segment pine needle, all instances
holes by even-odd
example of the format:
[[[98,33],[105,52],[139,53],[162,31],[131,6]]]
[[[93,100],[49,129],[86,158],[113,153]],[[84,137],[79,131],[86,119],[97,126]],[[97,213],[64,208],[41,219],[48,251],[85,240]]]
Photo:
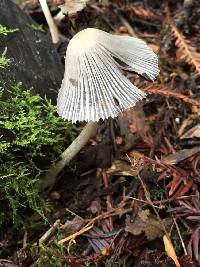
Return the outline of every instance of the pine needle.
[[[187,96],[180,93],[169,90],[169,88],[165,86],[156,84],[150,84],[152,85],[148,85],[141,88],[144,91],[148,93],[158,94],[167,97],[175,97],[175,98],[180,100],[186,103],[192,104],[192,105],[196,106],[200,106],[200,99],[193,99]]]
[[[176,46],[177,46],[180,57],[180,59],[184,60],[189,64],[193,66],[196,70],[199,75],[200,73],[200,53],[197,52],[195,48],[191,45],[190,41],[186,39],[184,35],[178,30],[176,26],[175,26],[170,22],[171,29],[173,36],[174,37]]]

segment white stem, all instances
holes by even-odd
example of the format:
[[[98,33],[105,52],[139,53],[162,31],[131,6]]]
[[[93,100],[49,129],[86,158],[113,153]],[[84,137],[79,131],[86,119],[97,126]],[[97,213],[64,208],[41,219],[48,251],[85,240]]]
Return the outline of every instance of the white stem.
[[[41,181],[39,190],[42,191],[53,186],[55,184],[57,175],[61,172],[64,167],[72,160],[85,145],[91,137],[95,135],[98,127],[98,123],[96,122],[88,122],[87,124],[79,135],[65,151],[60,155],[59,160],[59,161],[52,166],[42,178]]]
[[[39,0],[41,6],[49,28],[51,35],[53,43],[57,43],[59,40],[59,36],[57,26],[56,26],[52,17],[46,0]]]

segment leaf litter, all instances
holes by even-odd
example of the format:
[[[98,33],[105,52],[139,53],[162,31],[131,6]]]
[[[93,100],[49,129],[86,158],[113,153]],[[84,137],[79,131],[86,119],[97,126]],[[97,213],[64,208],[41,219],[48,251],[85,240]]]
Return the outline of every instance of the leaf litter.
[[[200,3],[190,0],[181,5],[177,2],[167,1],[161,4],[159,0],[151,3],[144,1],[127,1],[123,0],[111,1],[88,1],[75,17],[77,31],[86,27],[95,27],[121,34],[135,35],[146,40],[158,55],[160,63],[160,76],[153,85],[143,81],[132,73],[126,74],[134,83],[149,94],[148,99],[136,108],[125,111],[117,120],[109,120],[101,124],[98,134],[81,152],[71,165],[71,170],[66,170],[50,194],[52,207],[52,223],[61,218],[61,223],[57,228],[57,232],[61,231],[62,236],[55,241],[64,245],[67,250],[60,260],[67,266],[82,266],[100,264],[104,266],[112,266],[117,262],[121,262],[123,266],[199,266],[200,219],[199,192],[200,172],[199,113],[200,100],[199,87],[200,76],[199,49],[195,40],[199,40],[199,27],[196,22]],[[66,36],[57,49],[63,59],[62,46],[66,47],[68,40],[73,35],[74,27],[67,16],[59,22],[60,34]],[[39,23],[43,23],[42,12],[36,1],[23,1],[23,9]],[[24,266],[13,258],[8,260],[0,259],[0,265],[7,266]],[[59,12],[58,6],[66,1],[54,1],[49,1],[52,14]],[[176,233],[180,234],[177,245]],[[33,243],[33,239],[29,238],[28,242]],[[41,237],[36,234],[35,240]],[[175,217],[177,224],[173,223]],[[51,238],[55,239],[55,234]]]

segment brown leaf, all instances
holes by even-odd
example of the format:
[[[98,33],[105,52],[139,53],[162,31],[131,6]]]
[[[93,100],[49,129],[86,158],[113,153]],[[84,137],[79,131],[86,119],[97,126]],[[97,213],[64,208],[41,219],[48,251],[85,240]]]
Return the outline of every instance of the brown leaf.
[[[93,200],[90,205],[87,209],[89,212],[90,210],[92,214],[95,214],[100,212],[101,211],[101,207],[100,200],[99,198],[94,200]]]
[[[200,147],[195,147],[191,149],[184,149],[177,152],[173,154],[167,155],[169,156],[165,156],[162,158],[162,162],[163,162],[167,164],[177,164],[182,161],[190,157],[199,152],[200,152]]]
[[[75,217],[71,220],[72,221],[68,220],[64,223],[65,224],[61,226],[60,229],[67,229],[71,231],[69,232],[73,232],[73,233],[77,231],[83,226],[84,222],[84,221],[81,217],[77,216]]]
[[[0,259],[0,267],[21,267],[21,265],[15,264],[13,261],[4,259]]]
[[[189,255],[183,255],[180,259],[179,261],[181,265],[181,267],[198,267],[199,265],[191,259]]]
[[[195,138],[200,138],[200,124],[198,124],[196,125],[190,129],[179,138],[183,139],[193,138],[197,137]]]
[[[180,267],[180,265],[174,249],[173,245],[171,241],[167,236],[168,235],[164,235],[163,237],[164,247],[165,245],[165,250],[168,256],[172,258],[174,261],[176,265],[176,267]]]
[[[163,236],[163,229],[162,225],[156,216],[152,215],[148,209],[144,210],[140,210],[137,215],[132,221],[130,217],[127,217],[126,222],[125,230],[135,236],[136,234],[136,236],[141,234],[144,233],[148,240],[153,240],[159,237]],[[166,219],[162,220],[162,222],[165,227],[169,226],[170,222],[171,224],[171,219]]]
[[[112,165],[108,170],[107,172],[110,174],[120,175],[125,176],[137,176],[142,169],[143,169],[144,159],[144,155],[135,150],[132,150],[129,154],[129,158],[130,156],[131,163],[128,161],[127,163],[127,159],[123,160],[119,159],[120,160],[114,160]]]

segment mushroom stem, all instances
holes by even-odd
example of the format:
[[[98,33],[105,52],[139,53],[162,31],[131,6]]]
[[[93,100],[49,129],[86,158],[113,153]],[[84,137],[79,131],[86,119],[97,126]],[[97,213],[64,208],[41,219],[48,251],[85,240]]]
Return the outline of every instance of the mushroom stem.
[[[50,12],[49,8],[47,4],[47,1],[45,0],[39,0],[41,6],[49,28],[51,35],[53,43],[57,43],[59,41],[59,37],[58,30],[56,24],[55,24]]]
[[[50,190],[57,180],[57,176],[62,170],[78,153],[85,145],[91,137],[95,135],[98,127],[98,122],[94,122],[90,121],[92,122],[88,122],[79,135],[72,143],[60,156],[58,162],[53,165],[50,168],[42,178],[41,181],[39,188],[40,191],[45,191],[48,187],[48,191]]]

